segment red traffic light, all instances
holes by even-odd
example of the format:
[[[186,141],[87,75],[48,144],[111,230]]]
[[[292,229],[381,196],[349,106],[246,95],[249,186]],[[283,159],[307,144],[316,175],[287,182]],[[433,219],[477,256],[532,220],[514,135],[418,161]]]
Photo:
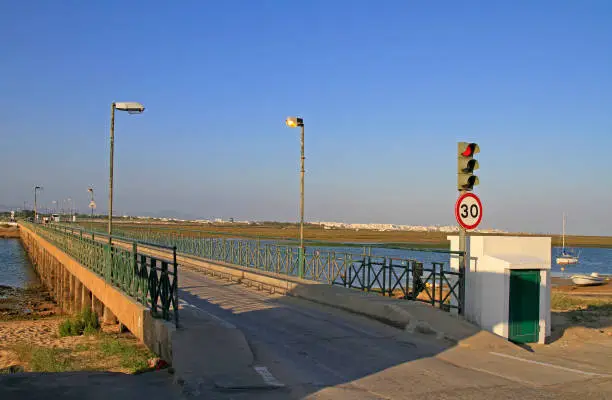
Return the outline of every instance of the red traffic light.
[[[461,155],[466,157],[470,157],[479,152],[479,148],[477,144],[475,143],[467,143],[464,151],[460,153],[462,154]]]

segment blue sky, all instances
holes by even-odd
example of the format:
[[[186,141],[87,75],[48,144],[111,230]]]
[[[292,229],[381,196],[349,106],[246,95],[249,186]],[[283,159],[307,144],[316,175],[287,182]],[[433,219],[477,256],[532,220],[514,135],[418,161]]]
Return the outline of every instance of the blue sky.
[[[143,115],[116,115],[115,209],[121,213],[143,214],[173,210],[190,216],[292,221],[298,219],[299,181],[299,131],[283,126],[285,116],[299,114],[306,122],[306,219],[409,224],[454,224],[453,206],[456,198],[456,141],[477,141],[480,145],[480,185],[475,189],[484,202],[483,227],[536,232],[559,232],[563,210],[568,213],[568,233],[612,235],[612,157],[612,1],[412,2],[401,1],[240,1],[20,2],[0,1],[0,205],[32,204],[32,186],[43,185],[42,204],[71,197],[84,210],[88,198],[87,187],[93,184],[100,212],[107,210],[109,105],[114,101],[141,101],[147,108]]]

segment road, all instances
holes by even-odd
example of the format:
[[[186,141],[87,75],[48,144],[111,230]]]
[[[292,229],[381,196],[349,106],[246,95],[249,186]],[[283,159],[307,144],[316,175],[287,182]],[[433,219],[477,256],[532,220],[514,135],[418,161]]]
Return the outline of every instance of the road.
[[[209,277],[184,265],[181,272],[179,297],[191,306],[233,325],[243,332],[254,355],[254,366],[268,369],[270,379],[282,383],[285,387],[263,392],[245,390],[228,393],[218,392],[211,386],[206,398],[241,398],[292,399],[310,398],[323,399],[358,399],[447,398],[488,399],[493,398],[575,398],[578,390],[583,398],[601,398],[612,389],[609,375],[541,362],[529,362],[514,355],[503,357],[497,354],[449,345],[424,335],[410,334],[360,316],[295,298],[270,294],[245,287],[239,284]],[[583,392],[592,385],[596,388],[594,393]]]
[[[203,264],[197,259],[181,258],[179,295],[183,309],[195,310],[205,319],[232,329],[218,331],[197,336],[195,341],[187,346],[188,355],[203,366],[198,372],[202,374],[199,392],[188,392],[191,397],[219,399],[402,399],[406,398],[433,399],[576,399],[612,399],[612,366],[605,353],[595,362],[581,358],[528,352],[499,340],[491,347],[478,336],[456,345],[438,341],[431,336],[406,332],[363,317],[294,297],[275,295],[249,288],[237,283],[210,277],[198,269]],[[249,368],[258,379],[271,383],[274,389],[245,386],[238,390],[230,384],[222,384],[236,377],[227,367],[244,361],[243,353],[235,351],[235,331],[244,336],[250,357]],[[181,319],[187,331],[197,332],[192,320],[184,318],[182,312]]]

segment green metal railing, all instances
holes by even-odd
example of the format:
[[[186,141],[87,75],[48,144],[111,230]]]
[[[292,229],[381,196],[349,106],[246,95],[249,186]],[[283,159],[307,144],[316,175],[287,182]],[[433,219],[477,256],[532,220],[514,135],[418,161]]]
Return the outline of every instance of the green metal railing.
[[[389,257],[374,257],[364,251],[362,254],[322,250],[307,247],[305,252],[304,279],[378,293],[385,296],[426,302],[446,310],[453,309],[463,312],[463,294],[464,276],[462,271],[451,271],[448,263],[438,262],[430,262],[426,263],[413,259]],[[299,277],[299,247],[274,243],[270,240],[255,240],[226,238],[196,237],[192,235],[182,235],[176,231],[159,232],[145,229],[118,230],[123,238],[167,246],[176,246],[177,252],[202,258],[289,276]],[[453,257],[463,257],[463,252],[439,251]],[[420,250],[418,251],[439,252],[434,250]]]
[[[153,316],[167,320],[173,320],[178,328],[179,320],[178,285],[178,266],[176,255],[176,247],[164,246],[152,243],[143,243],[123,238],[112,237],[112,239],[121,239],[127,248],[108,240],[108,235],[63,225],[23,223],[29,228],[68,254],[84,266],[97,274],[107,282],[119,289],[142,304],[150,308]],[[171,260],[154,257],[139,250],[139,246],[144,244],[149,247],[154,247],[171,253]]]

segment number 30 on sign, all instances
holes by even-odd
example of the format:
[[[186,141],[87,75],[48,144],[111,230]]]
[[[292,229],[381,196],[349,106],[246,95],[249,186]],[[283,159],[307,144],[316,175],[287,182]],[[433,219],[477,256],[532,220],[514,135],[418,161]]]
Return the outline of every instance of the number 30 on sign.
[[[473,230],[479,225],[482,219],[482,204],[479,198],[475,194],[468,192],[459,197],[455,205],[455,216],[460,226],[467,230]]]

